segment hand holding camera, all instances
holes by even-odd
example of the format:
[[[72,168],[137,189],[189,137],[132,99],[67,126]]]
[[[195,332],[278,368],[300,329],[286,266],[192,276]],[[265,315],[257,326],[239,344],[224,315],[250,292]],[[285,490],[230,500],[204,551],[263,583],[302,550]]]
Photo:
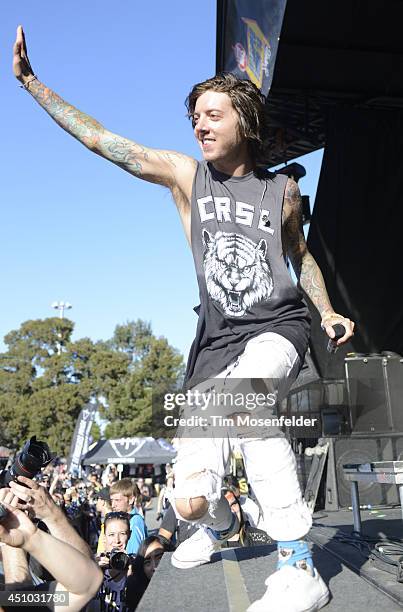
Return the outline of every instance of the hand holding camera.
[[[0,521],[0,541],[10,546],[15,547],[24,548],[27,543],[37,530],[37,528],[27,516],[25,513],[12,505],[2,501],[0,505],[1,510],[0,511],[1,516]],[[5,490],[3,488],[0,493]]]
[[[22,510],[28,510],[30,514],[39,519],[44,520],[52,518],[55,506],[51,498],[46,489],[32,479],[47,465],[51,462],[54,456],[46,443],[36,440],[36,436],[32,436],[24,445],[22,449],[17,455],[13,463],[9,469],[0,472],[0,487],[10,487],[7,489],[1,489],[9,493],[8,497],[5,501]],[[1,502],[4,497],[0,497]]]
[[[54,517],[57,508],[46,488],[33,480],[24,476],[17,476],[17,479],[9,482],[9,487],[13,494],[17,497],[19,502],[17,507],[23,510],[28,509],[32,510],[35,518],[45,521]]]
[[[101,568],[107,568],[122,571],[128,570],[134,560],[135,556],[127,553],[123,551],[118,548],[114,548],[109,552],[100,553],[102,554],[98,557],[98,563]]]

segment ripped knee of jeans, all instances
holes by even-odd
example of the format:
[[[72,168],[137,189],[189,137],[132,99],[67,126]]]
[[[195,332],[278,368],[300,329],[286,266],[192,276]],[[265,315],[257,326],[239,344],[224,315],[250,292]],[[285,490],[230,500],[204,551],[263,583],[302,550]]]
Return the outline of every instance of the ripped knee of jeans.
[[[214,517],[216,508],[221,496],[221,478],[217,474],[210,470],[204,470],[196,474],[192,474],[185,478],[175,479],[174,499],[185,499],[189,500],[198,497],[204,497],[208,504],[208,511],[211,516]]]

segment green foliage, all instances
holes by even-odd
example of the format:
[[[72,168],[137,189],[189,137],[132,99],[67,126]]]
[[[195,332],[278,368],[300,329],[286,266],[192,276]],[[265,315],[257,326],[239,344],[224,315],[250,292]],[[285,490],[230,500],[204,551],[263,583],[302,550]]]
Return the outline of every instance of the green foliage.
[[[156,429],[156,424],[152,417],[158,408],[164,393],[178,388],[183,379],[184,370],[183,359],[179,352],[170,346],[165,338],[158,338],[150,336],[147,344],[143,350],[143,356],[134,364],[124,382],[116,388],[110,396],[108,415],[110,422],[106,428],[105,434],[108,438],[139,435],[144,436],[152,435],[158,437],[162,432]]]
[[[94,441],[98,441],[102,436],[101,435],[101,429],[99,425],[99,424],[94,421],[91,428],[90,435]]]
[[[47,442],[53,451],[60,455],[68,455],[75,424],[82,407],[91,400],[99,400],[100,414],[107,423],[104,434],[108,437],[162,434],[155,429],[152,417],[153,399],[160,398],[165,391],[177,389],[182,380],[184,367],[182,356],[162,337],[158,338],[153,335],[150,323],[139,320],[116,326],[112,340],[105,342],[93,342],[89,337],[72,342],[73,322],[67,319],[50,318],[43,320],[34,320],[23,323],[19,329],[10,332],[4,339],[9,350],[0,355],[0,411],[2,423],[0,443],[17,450],[32,434]],[[94,423],[91,432],[94,439],[99,439],[101,432],[99,425]]]
[[[147,353],[153,336],[150,323],[139,319],[136,321],[128,321],[122,325],[116,325],[113,336],[108,345],[113,349],[126,353],[132,362],[136,362],[142,359]]]

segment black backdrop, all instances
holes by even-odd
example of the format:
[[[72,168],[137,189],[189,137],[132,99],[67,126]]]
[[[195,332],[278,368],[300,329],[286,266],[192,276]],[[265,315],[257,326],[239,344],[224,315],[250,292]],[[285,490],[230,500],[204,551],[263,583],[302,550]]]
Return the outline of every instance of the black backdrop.
[[[308,237],[308,246],[324,275],[331,301],[336,311],[354,320],[357,326],[356,333],[352,341],[331,357],[326,352],[326,339],[320,329],[318,315],[313,311],[311,350],[320,373],[323,377],[338,378],[344,376],[344,358],[347,352],[379,352],[386,349],[403,354],[403,213],[403,111],[369,111],[335,107],[328,111],[326,145],[312,220]]]

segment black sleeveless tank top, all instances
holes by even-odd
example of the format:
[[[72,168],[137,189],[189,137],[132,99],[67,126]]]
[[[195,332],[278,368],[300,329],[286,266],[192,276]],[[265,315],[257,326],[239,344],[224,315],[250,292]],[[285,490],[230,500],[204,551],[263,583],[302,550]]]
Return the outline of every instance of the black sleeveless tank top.
[[[212,378],[236,360],[252,337],[270,331],[277,333],[291,341],[302,360],[307,348],[310,326],[310,315],[301,293],[292,281],[285,262],[281,234],[282,208],[287,177],[259,170],[237,177],[222,174],[206,161],[198,162],[191,198],[191,233],[192,249],[199,287],[200,305],[194,309],[199,317],[196,334],[189,356],[186,374],[186,386],[190,387],[208,378]]]

